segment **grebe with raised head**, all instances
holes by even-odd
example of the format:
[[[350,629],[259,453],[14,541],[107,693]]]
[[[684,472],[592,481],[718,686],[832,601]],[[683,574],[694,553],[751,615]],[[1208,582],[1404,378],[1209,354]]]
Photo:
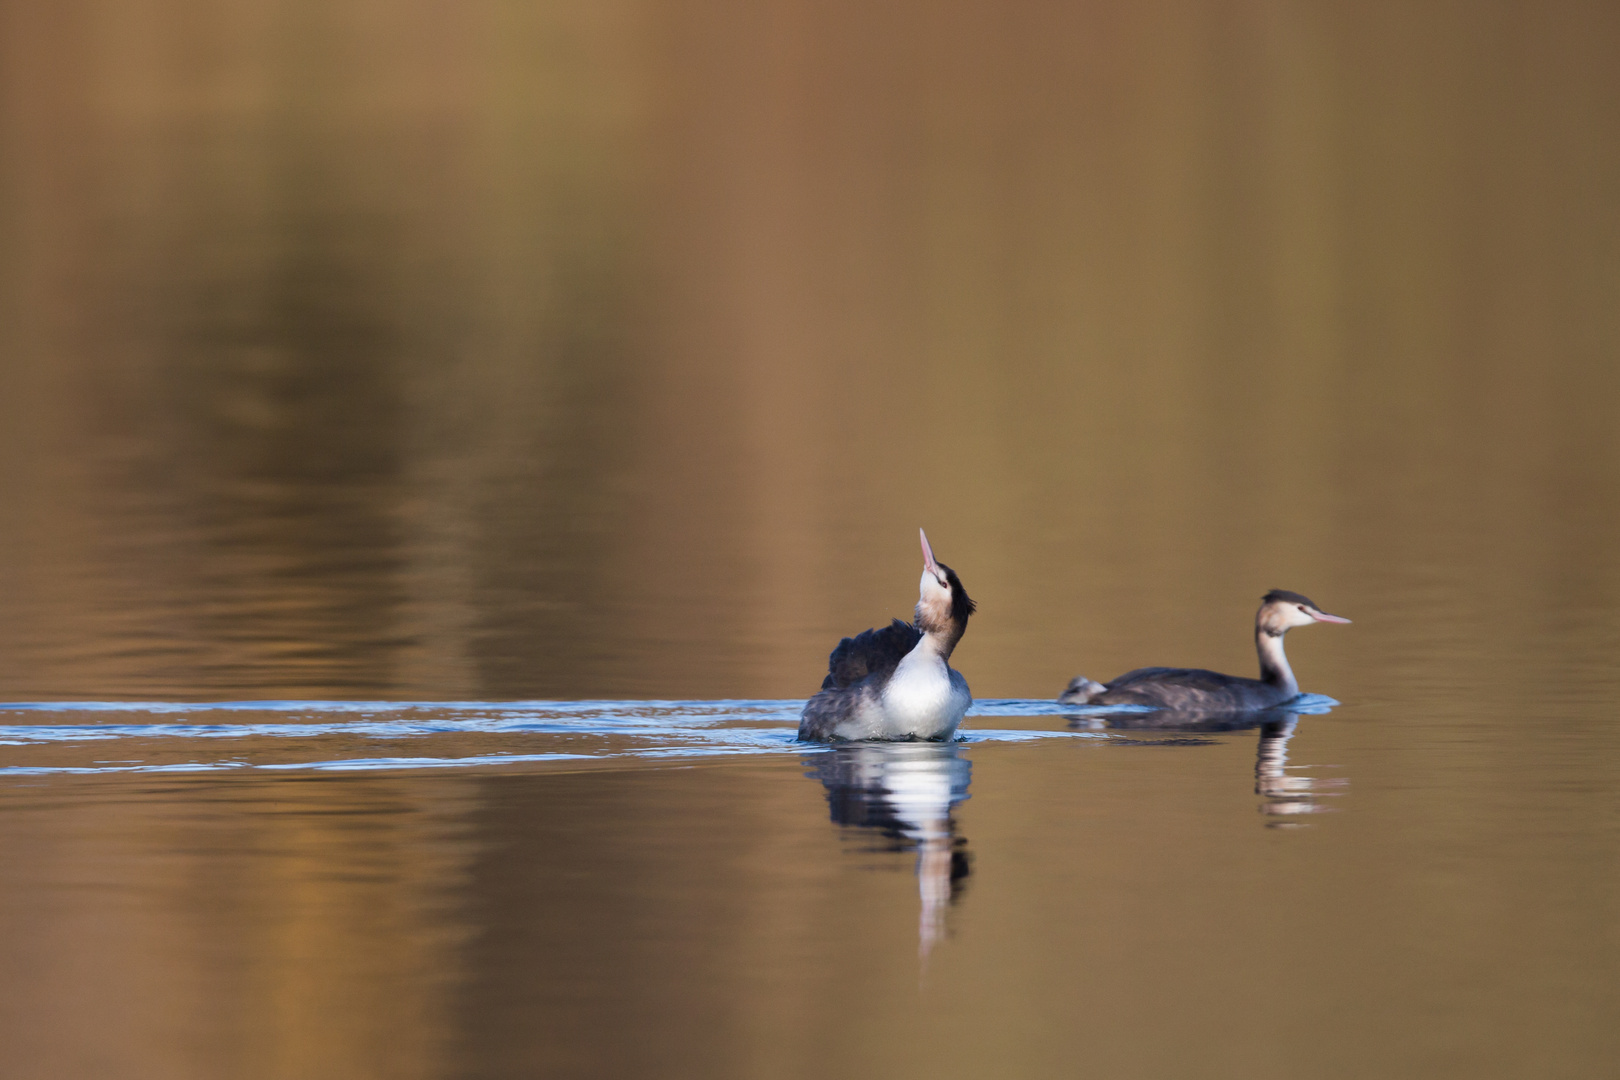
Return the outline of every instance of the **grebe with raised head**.
[[[1275,707],[1299,695],[1299,687],[1284,652],[1283,637],[1290,629],[1318,622],[1348,624],[1351,620],[1324,612],[1303,595],[1284,590],[1273,590],[1265,595],[1255,618],[1255,638],[1262,676],[1256,680],[1199,669],[1147,668],[1133,670],[1104,685],[1077,675],[1058,699],[1059,704],[1084,705],[1138,705],[1167,710],[1213,714],[1245,712]]]
[[[829,671],[819,692],[809,699],[801,715],[798,738],[809,741],[875,740],[942,740],[950,738],[973,701],[965,679],[947,663],[975,608],[956,573],[935,559],[925,533],[919,529],[924,560],[914,624],[895,619],[889,626],[842,639],[829,658]]]

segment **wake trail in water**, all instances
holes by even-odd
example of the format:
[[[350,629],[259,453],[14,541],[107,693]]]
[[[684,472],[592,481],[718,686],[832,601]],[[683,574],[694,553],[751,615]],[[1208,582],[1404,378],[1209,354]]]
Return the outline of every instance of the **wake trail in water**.
[[[826,747],[796,740],[800,700],[636,701],[424,702],[286,701],[195,703],[155,702],[29,702],[0,704],[0,776],[25,776],[266,771],[338,772],[523,766],[613,760],[655,760],[824,752]],[[964,744],[1024,742],[1039,739],[1108,739],[1107,733],[1066,730],[1064,712],[1048,701],[1006,699],[978,702],[959,738]],[[198,745],[229,744],[226,756],[199,757]],[[974,726],[973,719],[1001,718],[1006,727]]]

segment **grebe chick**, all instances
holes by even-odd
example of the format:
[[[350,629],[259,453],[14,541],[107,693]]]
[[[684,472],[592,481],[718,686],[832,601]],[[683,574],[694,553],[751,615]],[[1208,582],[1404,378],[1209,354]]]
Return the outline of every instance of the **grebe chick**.
[[[1285,590],[1273,590],[1265,595],[1256,616],[1255,635],[1261,678],[1251,679],[1198,669],[1148,668],[1133,670],[1104,685],[1077,675],[1058,699],[1059,704],[1086,705],[1141,705],[1160,709],[1211,714],[1244,712],[1275,707],[1299,695],[1299,687],[1284,652],[1283,637],[1290,629],[1318,622],[1349,624],[1351,620],[1323,612],[1305,596]]]
[[[798,738],[811,741],[873,740],[942,740],[951,738],[973,700],[965,679],[947,663],[975,608],[954,570],[936,561],[925,533],[919,530],[924,561],[914,624],[895,619],[889,626],[842,639],[829,658],[829,671],[819,692],[809,699],[801,715]]]

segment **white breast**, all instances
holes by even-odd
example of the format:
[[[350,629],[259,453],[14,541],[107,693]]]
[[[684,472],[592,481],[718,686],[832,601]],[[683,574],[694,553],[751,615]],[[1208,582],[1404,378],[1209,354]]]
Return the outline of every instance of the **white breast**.
[[[949,738],[973,702],[966,683],[959,673],[953,672],[939,655],[920,646],[904,658],[885,687],[882,696],[884,737],[934,739]]]

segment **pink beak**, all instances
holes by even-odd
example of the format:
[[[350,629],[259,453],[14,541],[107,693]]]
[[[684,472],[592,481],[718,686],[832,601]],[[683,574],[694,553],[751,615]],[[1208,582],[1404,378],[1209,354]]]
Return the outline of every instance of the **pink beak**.
[[[1313,619],[1324,622],[1342,624],[1350,624],[1351,620],[1346,618],[1317,611],[1311,611],[1310,614]]]
[[[925,532],[921,529],[919,529],[921,544],[925,562],[925,568],[931,573],[937,573],[939,568],[932,551]]]

